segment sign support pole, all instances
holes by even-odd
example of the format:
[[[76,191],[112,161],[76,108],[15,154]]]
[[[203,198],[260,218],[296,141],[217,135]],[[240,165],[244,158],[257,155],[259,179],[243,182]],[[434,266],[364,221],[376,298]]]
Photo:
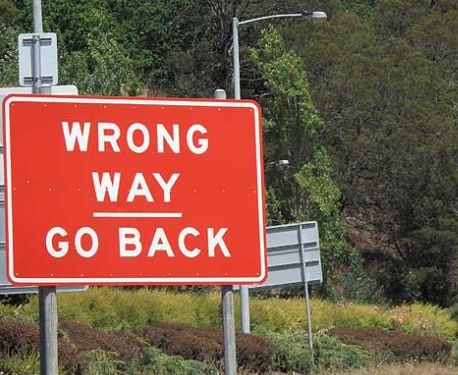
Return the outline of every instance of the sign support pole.
[[[39,310],[40,332],[40,371],[41,375],[58,375],[58,351],[57,328],[58,321],[57,310],[57,298],[55,286],[39,287]],[[42,86],[41,78],[40,35],[43,31],[42,22],[42,11],[41,0],[33,0],[33,29],[35,34],[32,41],[33,45],[32,52],[32,92],[35,94],[51,94],[51,86]]]
[[[224,355],[225,375],[237,375],[236,356],[235,324],[234,315],[233,290],[233,286],[222,286],[221,290],[222,298],[223,329],[224,343]]]
[[[307,320],[308,336],[309,346],[311,351],[312,369],[313,371],[314,363],[314,351],[313,344],[312,329],[311,314],[309,294],[308,287],[307,273],[306,266],[306,260],[305,253],[302,236],[302,225],[300,225],[298,233],[301,250],[300,252],[302,259],[303,275],[304,279],[305,297],[306,306]]]
[[[58,320],[57,317],[57,302],[56,287],[53,286],[49,287],[39,287],[39,306],[40,328],[40,371],[41,375],[58,375],[58,352],[57,329]]]
[[[225,375],[236,375],[237,371],[236,356],[235,324],[234,313],[233,290],[233,286],[221,286],[222,305],[223,325],[224,349],[224,353]],[[215,99],[226,99],[226,92],[220,88],[215,91]]]

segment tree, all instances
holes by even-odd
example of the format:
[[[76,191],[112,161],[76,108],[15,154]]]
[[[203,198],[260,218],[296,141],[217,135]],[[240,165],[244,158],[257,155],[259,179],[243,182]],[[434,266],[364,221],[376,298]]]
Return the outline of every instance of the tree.
[[[343,213],[352,234],[352,239],[363,251],[371,269],[394,302],[407,301],[418,299],[444,304],[452,303],[455,297],[457,281],[454,270],[457,260],[455,217],[457,198],[456,164],[458,155],[456,145],[457,129],[454,125],[453,105],[456,101],[454,56],[457,37],[453,8],[440,16],[430,6],[430,2],[410,2],[411,8],[394,1],[381,2],[376,17],[365,19],[351,13],[337,14],[332,23],[320,26],[310,25],[306,34],[298,30],[289,32],[310,67],[310,77],[318,107],[323,114],[326,125],[322,135],[336,167],[337,182],[343,193]],[[398,15],[406,11],[409,16],[402,19]],[[385,20],[381,20],[383,12],[387,12]]]
[[[313,103],[301,61],[295,53],[287,49],[277,29],[269,27],[262,32],[259,48],[253,50],[252,55],[261,72],[268,93],[262,98],[264,117],[264,134],[266,161],[288,159],[290,163],[288,168],[281,172],[277,170],[268,170],[266,182],[268,194],[268,222],[273,223],[285,223],[309,220],[317,220],[319,226],[325,279],[324,289],[328,294],[332,293],[338,267],[346,265],[348,277],[358,274],[362,282],[358,285],[353,284],[350,288],[339,292],[347,296],[367,298],[371,281],[363,275],[361,259],[351,246],[346,242],[344,225],[340,217],[340,202],[341,194],[332,177],[332,164],[326,149],[319,144],[319,135],[323,123]],[[364,291],[357,287],[365,287]]]

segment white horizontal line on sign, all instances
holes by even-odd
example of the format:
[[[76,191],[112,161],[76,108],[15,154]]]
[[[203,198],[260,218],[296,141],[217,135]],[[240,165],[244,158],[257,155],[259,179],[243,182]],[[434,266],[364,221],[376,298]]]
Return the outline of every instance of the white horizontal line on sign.
[[[184,215],[179,212],[94,212],[92,217],[107,218],[180,218]]]

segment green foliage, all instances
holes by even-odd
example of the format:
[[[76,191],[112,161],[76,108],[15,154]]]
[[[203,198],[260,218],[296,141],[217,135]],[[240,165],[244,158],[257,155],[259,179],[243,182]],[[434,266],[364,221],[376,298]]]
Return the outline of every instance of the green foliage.
[[[316,335],[314,339],[315,352],[316,354],[315,362],[318,369],[323,369],[342,370],[358,368],[366,366],[370,361],[372,356],[366,351],[359,347],[342,343],[337,338],[324,335]]]
[[[92,288],[86,292],[68,294],[64,293],[59,295],[58,313],[61,320],[74,320],[86,323],[92,326],[108,330],[132,330],[145,327],[149,322],[165,322],[172,323],[177,322],[194,326],[214,326],[220,324],[219,302],[220,296],[216,294],[210,294],[196,295],[184,293],[173,293],[158,289],[152,290],[145,288],[140,288],[136,290],[127,290],[111,288]],[[21,314],[38,321],[38,302],[35,296],[29,304],[22,307]]]
[[[314,363],[312,367],[312,360],[311,353],[306,333],[302,331],[291,333],[272,333],[265,330],[264,334],[274,342],[276,347],[272,370],[285,372],[292,371],[303,373],[309,373],[314,369],[325,370],[323,369],[341,370],[345,370],[362,367],[368,364],[371,359],[371,355],[364,350],[356,346],[344,344],[334,337],[330,337],[324,334],[315,335],[313,339],[314,343]]]
[[[40,371],[39,357],[38,354],[31,354],[27,355],[17,354],[12,355],[4,355],[0,356],[0,373],[7,375],[37,375]]]
[[[17,11],[16,7],[8,0],[0,0],[0,24],[8,24],[12,23],[12,21]]]
[[[277,371],[285,371],[308,372],[312,367],[311,351],[308,345],[306,336],[303,332],[288,334],[275,333],[267,331],[261,332],[271,339],[275,343],[276,351],[273,360],[272,370]]]
[[[375,12],[375,6],[376,0],[344,0],[342,1],[345,11],[352,12],[357,14],[361,17],[367,19],[374,16]]]
[[[450,314],[452,318],[458,321],[458,303],[454,303],[449,309]]]
[[[60,320],[75,320],[107,330],[135,330],[144,328],[150,323],[182,323],[200,327],[220,325],[220,296],[216,292],[205,295],[179,294],[143,288],[135,291],[109,288],[92,288],[84,293],[60,294],[58,307]],[[429,335],[452,338],[458,330],[458,323],[452,318],[447,310],[435,306],[419,304],[405,305],[390,309],[373,305],[353,303],[335,303],[315,298],[311,300],[313,327],[318,330],[333,327],[377,327],[387,329],[396,329],[414,334]],[[264,299],[250,298],[251,321],[254,327],[274,332],[283,332],[303,329],[306,325],[304,298],[292,298],[288,299],[272,298]],[[13,313],[16,318],[38,321],[37,310],[37,300],[35,296],[30,303],[16,310],[8,307],[5,317]],[[235,304],[236,321],[239,321],[239,301],[236,295]]]
[[[448,1],[434,2],[410,0],[405,2],[387,0],[371,4],[361,1],[349,1],[344,4],[348,12],[337,12],[329,23],[285,28],[291,44],[305,60],[314,99],[326,124],[321,139],[332,158],[337,183],[342,193],[343,214],[345,218],[358,219],[349,223],[351,238],[365,253],[372,273],[384,287],[385,294],[394,302],[421,300],[446,305],[452,303],[456,290],[456,278],[452,270],[456,268],[457,252],[456,208],[458,203],[457,187],[457,129],[454,124],[453,106],[456,102],[457,62],[455,51],[458,40],[457,3]],[[372,15],[367,17],[355,10],[354,5],[366,3],[371,6]]]
[[[133,63],[122,46],[114,40],[103,36],[101,39],[89,39],[87,43],[87,49],[84,51],[78,51],[71,54],[63,54],[62,58],[63,62],[61,70],[62,82],[69,84],[74,84],[79,88],[81,93],[92,94],[115,95],[135,93],[137,85],[133,70]]]
[[[458,363],[458,340],[454,340],[453,344],[452,345],[452,349],[451,356],[454,363],[456,366]]]
[[[185,360],[181,357],[177,356],[169,356],[161,352],[159,349],[151,348],[149,360],[144,370],[156,375],[218,375],[219,371],[213,366],[204,364],[204,363],[192,360]]]
[[[458,5],[455,0],[428,1],[407,0],[311,0],[306,3],[311,8],[328,11],[328,21],[272,20],[281,30],[266,29],[260,37],[261,22],[240,26],[242,97],[258,97],[264,108],[264,134],[266,162],[288,158],[290,166],[284,170],[266,165],[268,224],[282,224],[305,219],[319,221],[325,271],[324,294],[336,300],[355,299],[368,302],[381,299],[372,278],[376,278],[388,299],[395,303],[422,301],[451,306],[458,297],[458,283],[455,271],[458,264],[458,170],[457,84],[458,74]],[[60,84],[77,84],[81,93],[116,95],[152,94],[156,95],[209,96],[218,87],[229,89],[231,85],[231,18],[236,16],[243,21],[264,14],[284,13],[298,9],[300,1],[198,0],[81,0],[50,0],[43,2],[44,30],[57,32],[59,46]],[[17,85],[17,64],[16,37],[19,32],[30,32],[32,27],[32,2],[23,0],[0,0],[0,86]],[[364,253],[361,259],[347,241],[348,235],[353,244]],[[365,275],[364,266],[371,270]]]
[[[451,340],[456,337],[458,330],[458,325],[451,315],[449,310],[440,308],[440,307],[428,304],[417,304],[403,305],[392,308],[389,312],[390,318],[398,325],[402,326],[402,330],[407,333],[411,334],[426,335],[430,335],[442,337]]]
[[[101,350],[94,350],[86,353],[87,363],[84,374],[89,375],[115,375],[122,374],[120,369],[124,363],[118,359],[118,355],[115,353],[108,352]]]
[[[18,79],[17,66],[18,62],[17,51],[17,33],[14,27],[8,25],[0,21],[0,34],[3,36],[0,39],[0,87],[2,87],[16,84]]]
[[[316,220],[319,224],[322,259],[325,279],[323,289],[326,295],[336,298],[357,298],[361,301],[372,302],[376,294],[376,286],[364,272],[362,265],[362,259],[346,241],[346,229],[340,215],[341,192],[334,180],[332,162],[326,149],[319,145],[318,133],[324,126],[312,101],[307,80],[303,70],[302,62],[297,54],[288,50],[278,30],[269,27],[262,32],[259,48],[252,51],[252,58],[258,66],[263,76],[265,88],[270,93],[263,101],[266,159],[271,160],[289,159],[290,165],[286,170],[267,168],[267,195],[268,221],[272,224],[310,220]],[[349,266],[347,279],[351,279],[351,283],[339,283],[340,290],[334,287],[336,268],[343,264]],[[360,277],[352,277],[356,273]]]

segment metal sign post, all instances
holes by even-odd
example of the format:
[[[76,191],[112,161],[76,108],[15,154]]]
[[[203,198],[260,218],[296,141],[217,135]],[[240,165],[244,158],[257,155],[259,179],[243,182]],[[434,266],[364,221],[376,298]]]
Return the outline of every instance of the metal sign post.
[[[267,227],[268,278],[263,284],[251,285],[247,288],[257,290],[271,288],[278,288],[279,286],[290,285],[304,286],[305,300],[307,319],[308,341],[312,354],[312,363],[313,361],[313,347],[312,326],[308,285],[312,283],[321,283],[323,279],[320,255],[318,226],[316,222],[304,222],[300,223]],[[242,294],[242,287],[240,291]]]
[[[39,287],[39,310],[40,332],[40,371],[42,375],[58,375],[58,352],[57,329],[58,322],[56,286],[47,286],[45,287]],[[32,39],[32,90],[34,94],[51,94],[50,86],[42,86],[41,83],[40,33],[43,33],[42,22],[42,13],[41,0],[33,0],[33,26],[35,34]]]
[[[222,304],[223,326],[224,352],[225,374],[228,375],[236,375],[237,366],[236,365],[236,351],[235,328],[234,310],[233,293],[233,286],[222,286],[221,290]],[[226,99],[226,92],[220,88],[215,91],[215,99]]]
[[[301,228],[298,232],[298,238],[301,250],[300,251],[301,258],[302,262],[302,266],[304,285],[305,298],[307,319],[308,339],[311,352],[311,358],[312,370],[314,363],[314,351],[313,346],[312,327],[310,305],[309,293],[308,288],[308,279],[306,261],[306,256]]]

